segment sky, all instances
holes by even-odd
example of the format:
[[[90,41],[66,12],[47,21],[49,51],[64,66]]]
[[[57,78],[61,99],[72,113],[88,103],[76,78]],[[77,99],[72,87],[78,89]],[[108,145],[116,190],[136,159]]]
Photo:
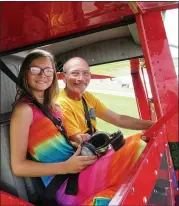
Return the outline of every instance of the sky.
[[[178,46],[178,9],[171,9],[173,10],[168,10],[166,11],[166,15],[164,21],[165,28],[169,43],[169,44],[173,44],[177,46]],[[170,47],[171,53],[173,57],[178,57],[178,48],[174,48]]]

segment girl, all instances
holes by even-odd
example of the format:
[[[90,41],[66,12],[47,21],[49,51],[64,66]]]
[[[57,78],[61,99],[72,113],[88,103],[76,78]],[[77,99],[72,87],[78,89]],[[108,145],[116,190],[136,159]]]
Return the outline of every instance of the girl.
[[[31,101],[25,94],[21,88],[18,88],[18,96],[17,101],[13,110],[10,127],[10,137],[11,159],[11,166],[13,173],[17,176],[35,177],[40,176],[47,187],[54,175],[63,174],[77,173],[81,171],[89,165],[93,164],[96,160],[95,156],[90,157],[86,156],[79,156],[81,149],[80,144],[76,152],[74,150],[67,142],[54,125]],[[61,117],[61,113],[59,108],[55,103],[57,97],[59,93],[54,57],[47,51],[36,49],[29,53],[22,63],[18,78],[21,85],[35,97],[38,102],[42,104],[56,117]],[[33,158],[38,161],[29,160],[26,158],[27,150]]]

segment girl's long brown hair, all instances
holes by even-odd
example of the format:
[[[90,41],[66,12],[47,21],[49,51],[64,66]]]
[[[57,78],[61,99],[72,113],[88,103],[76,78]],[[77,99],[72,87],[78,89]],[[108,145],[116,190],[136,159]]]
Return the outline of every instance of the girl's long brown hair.
[[[59,93],[59,89],[58,84],[56,72],[56,65],[54,57],[50,52],[43,50],[39,49],[35,49],[28,54],[24,60],[20,68],[20,73],[19,71],[18,79],[21,86],[22,84],[22,88],[26,88],[29,93],[31,93],[31,89],[29,88],[27,79],[28,73],[29,68],[31,63],[35,60],[44,57],[46,57],[50,59],[52,63],[54,70],[55,70],[53,80],[51,86],[45,91],[44,98],[44,103],[43,103],[45,107],[53,110],[56,108],[55,103]],[[17,90],[16,101],[22,98],[22,97],[26,97],[26,96],[25,92],[21,88],[17,86]]]

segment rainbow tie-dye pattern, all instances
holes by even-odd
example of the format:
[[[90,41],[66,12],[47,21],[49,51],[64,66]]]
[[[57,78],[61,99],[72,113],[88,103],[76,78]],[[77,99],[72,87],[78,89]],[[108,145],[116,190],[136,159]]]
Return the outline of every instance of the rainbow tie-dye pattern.
[[[67,181],[62,185],[59,189],[56,194],[56,199],[59,205],[82,205],[103,206],[107,206],[112,198],[131,170],[131,169],[138,158],[144,147],[144,142],[143,144],[140,138],[140,134],[136,134],[127,138],[125,145],[121,149],[116,152],[112,149],[108,151],[106,155],[102,157],[95,163],[84,170],[80,173],[78,183],[78,196],[66,195],[65,192]],[[33,104],[29,103],[33,111],[33,122],[30,128],[29,135],[28,150],[34,159],[38,161],[47,163],[54,162],[59,162],[64,161],[71,157],[74,153],[74,149],[68,143],[64,137],[62,136],[54,125],[40,110],[36,108]],[[53,177],[50,176],[41,178],[46,186],[49,184]],[[53,114],[57,117],[62,116],[59,112],[58,114]]]
[[[56,127],[52,122],[52,121],[45,116],[41,111],[32,104],[29,103],[33,111],[33,122],[30,128],[29,134],[28,149],[29,152],[33,158],[34,159],[41,162],[48,163],[62,162],[68,159],[74,154],[74,150],[70,144],[68,144],[67,140],[60,133]],[[49,184],[53,177],[51,176],[45,176],[41,178],[46,186]],[[53,115],[60,118],[61,114],[59,111],[58,113],[57,113]]]
[[[62,205],[81,205],[102,206],[100,205],[107,206],[110,201],[126,178],[129,174],[134,164],[138,158],[142,151],[145,145],[140,138],[141,134],[137,134],[127,138],[125,145],[121,149],[116,152],[113,149],[109,150],[107,154],[99,159],[98,161],[81,172],[79,177],[78,184],[78,196],[66,195],[65,193],[66,183],[64,183],[57,193],[56,197],[58,202]]]

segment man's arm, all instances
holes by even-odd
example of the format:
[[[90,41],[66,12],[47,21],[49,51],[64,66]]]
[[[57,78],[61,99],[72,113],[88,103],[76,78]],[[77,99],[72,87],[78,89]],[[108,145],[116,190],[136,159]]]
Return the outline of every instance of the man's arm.
[[[137,130],[145,130],[152,126],[155,122],[150,120],[143,120],[135,118],[125,115],[121,115],[116,113],[109,109],[107,109],[102,113],[98,116],[98,117],[105,121],[114,125],[120,127],[128,129]]]
[[[81,144],[85,141],[89,140],[90,139],[90,135],[88,134],[83,134],[81,130],[83,129],[80,128],[80,124],[77,123],[77,121],[74,116],[72,111],[70,110],[65,110],[65,112],[63,114],[63,122],[67,132],[68,137],[69,135],[70,142],[71,140],[73,145],[74,144],[74,146],[78,146],[74,143],[80,144]]]

